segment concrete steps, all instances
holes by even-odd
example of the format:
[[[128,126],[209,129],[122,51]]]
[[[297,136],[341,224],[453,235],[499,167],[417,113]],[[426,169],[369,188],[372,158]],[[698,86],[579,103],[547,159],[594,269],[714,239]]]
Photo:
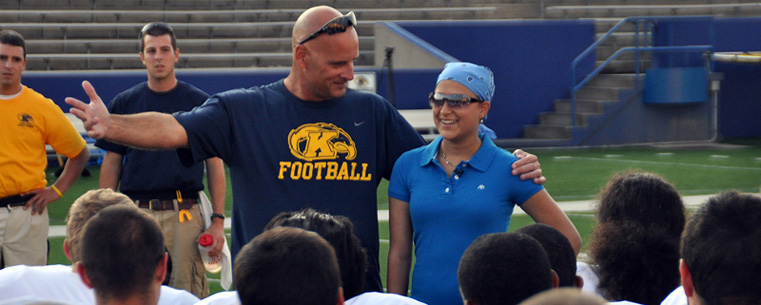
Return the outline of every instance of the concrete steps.
[[[601,74],[591,80],[588,84],[588,86],[593,87],[607,87],[630,88],[635,88],[637,81],[642,82],[644,81],[644,75],[640,75],[639,81],[634,74]]]
[[[182,54],[187,53],[273,53],[278,52],[291,53],[291,38],[214,38],[210,39],[190,38],[178,40],[178,47]],[[131,51],[139,52],[138,39],[69,39],[62,41],[55,39],[31,40],[27,41],[27,48],[38,54],[51,53],[123,53]],[[372,37],[362,36],[359,41],[360,51],[372,51],[374,46]]]
[[[616,101],[608,101],[592,100],[576,99],[576,112],[584,114],[600,114],[604,113],[605,108],[606,104],[618,102]],[[570,99],[558,99],[553,102],[553,111],[561,113],[571,113],[572,109],[572,103]]]
[[[601,117],[607,109],[619,102],[622,90],[630,90],[636,86],[637,80],[635,74],[600,74],[591,80],[588,85],[577,92],[576,100],[575,127],[572,127],[572,104],[570,99],[559,99],[553,102],[553,111],[539,114],[539,124],[533,125],[524,126],[524,139],[537,141],[546,140],[572,140],[574,128],[585,128],[589,126],[591,119]]]
[[[606,73],[610,74],[615,73],[635,73],[636,61],[632,59],[618,59],[611,61],[604,69],[603,67],[602,73]],[[640,73],[644,73],[651,65],[651,61],[648,59],[644,59],[639,61],[639,69]],[[596,67],[598,67],[605,61],[599,60],[596,63]]]
[[[305,8],[315,5],[310,1],[297,0],[267,1],[227,0],[131,0],[117,1],[95,0],[26,0],[0,3],[0,24],[18,31],[27,39],[31,56],[27,70],[108,69],[142,69],[136,54],[128,55],[124,52],[137,51],[137,34],[144,24],[158,20],[170,23],[175,30],[182,53],[178,67],[211,68],[240,67],[282,67],[291,65],[291,35],[293,23]],[[463,1],[437,0],[374,0],[352,1],[335,0],[332,5],[344,11],[354,10],[360,22],[357,30],[360,37],[360,54],[356,66],[375,66],[373,22],[393,20],[482,20],[515,17],[530,14],[535,18],[541,11],[535,3],[502,4],[498,1],[482,0],[476,5]]]
[[[573,137],[572,130],[571,126],[559,125],[529,125],[524,128],[524,137],[531,139],[570,139]]]
[[[171,24],[178,23],[208,23],[247,22],[294,22],[305,8],[285,9],[253,9],[217,10],[145,10],[143,6],[129,7],[125,10],[99,9],[48,9],[44,10],[34,9],[15,10],[7,9],[0,11],[0,22],[7,23],[144,23],[156,21],[163,21]],[[453,20],[492,19],[508,16],[523,16],[527,14],[539,15],[534,5],[516,4],[512,5],[488,6],[441,7],[397,8],[355,8],[351,7],[341,8],[342,11],[354,11],[359,21],[364,22],[371,20]]]
[[[646,52],[642,53],[626,52],[613,59],[604,69],[576,94],[575,118],[571,112],[571,101],[567,99],[559,99],[554,102],[552,111],[539,114],[538,118],[539,124],[525,126],[523,140],[540,142],[572,144],[574,134],[583,134],[590,125],[606,116],[606,110],[610,112],[624,98],[631,95],[644,79],[644,73],[651,65],[652,53]],[[754,1],[738,0],[613,0],[601,1],[558,0],[546,2],[543,17],[549,19],[594,19],[598,39],[626,17],[639,16],[707,15],[732,17],[745,16],[761,16],[761,4]],[[615,53],[622,48],[636,46],[652,46],[650,34],[641,34],[646,32],[644,26],[628,23],[623,25],[595,50],[596,67],[599,67]],[[636,71],[642,73],[639,80],[633,73]],[[575,119],[576,127],[571,126],[572,118]],[[639,29],[640,36],[633,35]]]
[[[595,76],[588,84],[576,92],[575,117],[575,127],[572,126],[572,107],[571,99],[559,99],[553,102],[553,111],[539,114],[539,124],[524,126],[524,138],[536,140],[565,140],[572,141],[574,128],[588,128],[591,118],[603,116],[607,108],[619,102],[622,90],[627,90],[635,87],[637,81],[634,73],[637,65],[636,56],[633,52],[627,52],[619,55],[606,66],[599,75]],[[651,44],[649,34],[636,36],[634,32],[637,27],[633,24],[626,24],[600,44],[596,50],[596,67],[599,67],[619,49],[637,44],[642,46]],[[605,18],[595,22],[598,40],[622,19],[619,18]],[[640,72],[644,72],[650,65],[651,54],[641,53],[639,63]]]
[[[140,69],[144,68],[137,53],[82,54],[71,54],[28,54],[27,70],[89,70],[112,69]],[[292,56],[291,52],[283,53],[182,53],[179,60],[174,66],[182,68],[249,67],[290,67],[292,62]],[[356,61],[356,66],[366,66],[374,60],[372,51],[361,51]]]
[[[138,8],[148,10],[173,10],[192,9],[196,10],[245,9],[305,9],[314,5],[325,4],[341,9],[348,8],[405,8],[438,7],[469,6],[475,3],[470,0],[337,0],[325,1],[303,0],[122,0],[118,1],[106,0],[32,0],[7,0],[2,6],[9,9],[108,9],[121,10]],[[504,0],[479,0],[476,5],[497,5],[506,4]],[[517,4],[532,4],[538,6],[534,1],[513,1]]]
[[[565,19],[594,18],[628,17],[633,16],[677,16],[700,15],[710,15],[724,17],[738,17],[757,16],[761,14],[761,3],[741,3],[737,1],[733,3],[694,3],[691,1],[685,1],[678,3],[667,3],[667,1],[644,4],[640,3],[636,4],[612,4],[607,2],[599,5],[555,5],[547,7],[544,14],[545,18]]]
[[[611,46],[602,45],[597,47],[596,54],[596,60],[602,61],[606,60],[614,54],[618,49],[617,47]],[[624,52],[619,55],[616,59],[625,60],[632,60],[636,57],[635,52]],[[647,52],[640,52],[640,58],[647,60],[649,60],[652,58],[651,53]]]
[[[133,39],[137,40],[137,34],[146,23],[91,23],[18,23],[5,25],[23,34],[25,38],[30,40],[43,39],[56,39],[60,40],[73,39]],[[227,22],[225,23],[181,23],[171,24],[178,39],[186,39],[241,38],[283,38],[291,36],[293,22]],[[358,26],[357,31],[360,36],[372,36],[374,32],[373,26]]]
[[[568,112],[564,113],[556,112],[544,112],[539,114],[539,125],[551,125],[566,126],[570,126],[571,124],[572,115]],[[587,117],[593,113],[576,113],[576,125],[582,127],[586,127],[588,123]]]

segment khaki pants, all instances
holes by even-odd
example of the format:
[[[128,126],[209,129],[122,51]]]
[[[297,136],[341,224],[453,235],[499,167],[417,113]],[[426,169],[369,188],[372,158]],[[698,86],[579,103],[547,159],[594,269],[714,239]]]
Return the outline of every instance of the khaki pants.
[[[23,265],[47,265],[48,253],[47,239],[49,227],[49,222],[48,209],[45,209],[42,215],[31,215],[32,209],[24,210],[22,206],[8,208],[0,206],[0,257],[4,262],[4,266]]]
[[[203,231],[203,222],[198,203],[189,210],[193,220],[186,220],[181,224],[179,220],[179,212],[174,210],[155,210],[143,209],[153,216],[159,222],[164,238],[164,242],[171,255],[172,267],[172,273],[170,279],[169,286],[179,289],[187,290],[202,299],[209,295],[209,289],[205,271],[197,244],[197,238]]]

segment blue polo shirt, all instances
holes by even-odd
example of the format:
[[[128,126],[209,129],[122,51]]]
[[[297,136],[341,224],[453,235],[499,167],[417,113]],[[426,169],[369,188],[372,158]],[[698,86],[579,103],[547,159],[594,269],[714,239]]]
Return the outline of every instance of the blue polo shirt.
[[[484,234],[507,231],[515,204],[519,205],[544,188],[530,180],[525,181],[511,174],[511,164],[518,160],[514,155],[496,146],[490,138],[481,134],[482,145],[472,159],[459,163],[450,178],[436,158],[442,138],[438,138],[428,145],[404,153],[396,162],[389,185],[389,196],[409,203],[416,257],[412,280],[412,297],[428,304],[463,304],[458,290],[457,271],[460,258],[472,241]]]

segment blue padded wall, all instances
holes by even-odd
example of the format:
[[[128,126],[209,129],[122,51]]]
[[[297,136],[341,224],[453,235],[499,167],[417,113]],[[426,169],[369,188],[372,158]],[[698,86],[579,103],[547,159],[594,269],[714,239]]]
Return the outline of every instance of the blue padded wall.
[[[761,63],[729,63],[717,62],[714,66],[714,71],[724,73],[724,79],[721,84],[721,90],[719,96],[719,131],[722,136],[727,138],[744,137],[761,137],[761,104],[761,86]],[[656,39],[660,45],[670,41],[680,45],[688,45],[705,44],[710,41],[710,31],[714,31],[714,48],[716,52],[728,52],[761,51],[761,39],[754,39],[761,36],[761,17],[749,17],[747,18],[712,18],[709,23],[704,20],[669,23],[660,23]],[[675,57],[661,57],[660,66],[671,66],[700,64],[700,59],[673,56]],[[669,31],[660,31],[662,27]]]
[[[64,74],[56,72],[49,73],[43,72],[25,73],[21,80],[23,84],[34,89],[55,102],[66,112],[70,107],[63,101],[67,97],[74,97],[84,101],[88,98],[81,86],[82,80],[87,80],[92,83],[100,97],[107,103],[119,93],[147,79],[146,72],[142,71],[119,72],[113,71],[98,71],[94,72],[68,72]],[[240,70],[226,71],[184,71],[178,68],[177,73],[178,79],[190,83],[211,94],[231,89],[249,87],[266,84],[287,76],[288,70],[274,71]]]
[[[524,125],[538,123],[538,113],[551,110],[553,100],[561,98],[568,98],[570,85],[570,65],[574,58],[594,42],[594,22],[587,20],[564,20],[562,21],[469,21],[397,23],[402,27],[445,52],[462,61],[467,61],[490,67],[495,75],[496,92],[486,124],[494,130],[500,138],[521,138]],[[434,89],[436,76],[409,84],[410,93],[397,90],[397,103],[400,108],[418,108],[416,100],[399,98],[400,95],[426,97],[428,93]],[[588,72],[594,67],[590,58],[579,71]]]
[[[716,72],[723,72],[725,76],[722,86],[719,99],[719,129],[722,135],[729,138],[740,137],[761,137],[761,96],[761,64],[757,63],[748,64],[734,63],[716,63],[715,68]],[[751,18],[716,18],[716,50],[741,52],[746,51],[761,51],[761,22],[761,18],[755,17]]]
[[[654,42],[655,46],[676,46],[699,45],[712,45],[715,40],[715,35],[711,35],[715,25],[713,17],[706,17],[702,18],[666,21],[658,21],[655,29]],[[667,53],[656,53],[653,57],[653,68],[700,66],[704,64],[704,56],[699,52],[687,52],[679,53],[669,52]]]

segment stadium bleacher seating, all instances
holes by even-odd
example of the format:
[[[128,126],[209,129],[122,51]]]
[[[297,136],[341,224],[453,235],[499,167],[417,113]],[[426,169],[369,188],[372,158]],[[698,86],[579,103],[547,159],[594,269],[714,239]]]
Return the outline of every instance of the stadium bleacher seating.
[[[137,49],[137,33],[144,24],[153,21],[166,21],[176,30],[183,59],[178,66],[190,68],[265,67],[290,67],[290,35],[293,22],[304,9],[315,4],[311,1],[199,1],[144,0],[140,1],[90,1],[76,0],[64,1],[32,0],[10,5],[0,5],[0,23],[23,34],[30,44],[29,70],[134,69],[140,69],[141,65],[132,51]],[[429,7],[410,1],[397,0],[395,5],[376,6],[376,1],[360,1],[347,3],[361,21],[358,31],[361,40],[358,66],[374,66],[372,23],[377,20],[461,19],[493,19],[498,17],[500,11],[494,5]],[[338,1],[332,5],[340,7]],[[440,0],[442,5],[449,2]]]

